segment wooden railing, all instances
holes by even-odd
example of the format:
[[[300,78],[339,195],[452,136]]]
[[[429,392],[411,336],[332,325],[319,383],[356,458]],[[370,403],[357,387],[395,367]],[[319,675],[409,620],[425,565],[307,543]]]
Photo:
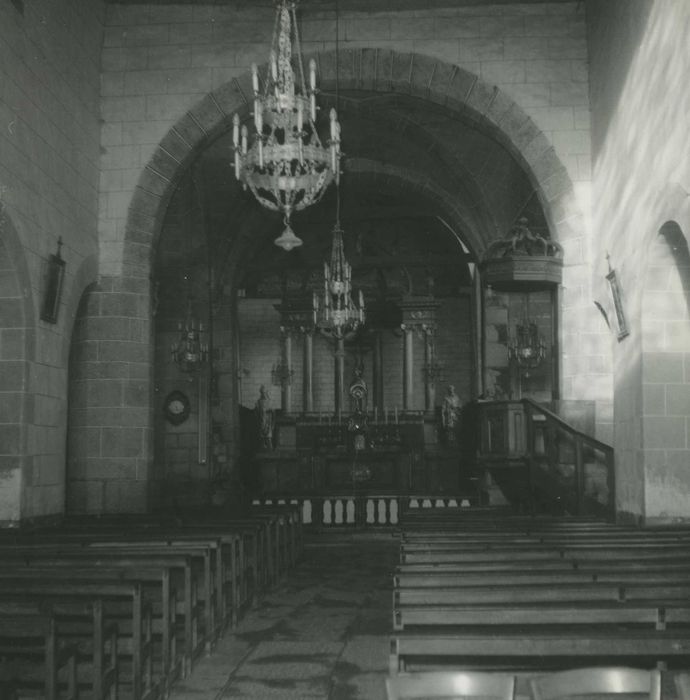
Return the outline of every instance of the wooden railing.
[[[614,451],[611,446],[581,431],[547,408],[528,398],[517,401],[488,402],[480,404],[480,426],[481,436],[480,461],[504,489],[521,500],[526,497],[532,510],[555,507],[576,515],[595,514],[615,518],[615,484]]]

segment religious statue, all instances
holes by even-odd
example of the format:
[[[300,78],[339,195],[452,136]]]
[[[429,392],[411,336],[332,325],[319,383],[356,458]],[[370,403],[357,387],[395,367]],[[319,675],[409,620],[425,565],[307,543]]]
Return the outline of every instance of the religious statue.
[[[350,384],[349,391],[352,407],[352,412],[366,414],[367,404],[367,396],[368,394],[367,385],[363,377],[363,365],[360,363],[355,367],[353,380]]]
[[[444,398],[441,413],[442,425],[445,436],[448,442],[455,442],[457,438],[457,430],[461,405],[459,396],[457,394],[453,385],[449,385]]]
[[[260,396],[255,405],[257,420],[259,431],[259,436],[261,449],[268,450],[272,449],[273,445],[273,434],[274,420],[273,411],[270,407],[270,397],[264,385],[260,386]]]

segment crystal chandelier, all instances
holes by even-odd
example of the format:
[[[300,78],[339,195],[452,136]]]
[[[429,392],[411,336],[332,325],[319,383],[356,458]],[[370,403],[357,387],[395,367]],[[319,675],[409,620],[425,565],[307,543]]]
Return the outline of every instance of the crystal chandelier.
[[[191,299],[188,304],[188,311],[185,323],[179,322],[178,327],[179,339],[171,345],[171,358],[183,372],[190,373],[199,369],[208,360],[208,347],[202,340],[204,333],[203,324],[196,321],[191,314]]]
[[[241,125],[239,115],[235,114],[233,120],[233,135],[235,175],[245,188],[249,187],[260,204],[269,209],[283,213],[285,230],[274,242],[287,251],[303,244],[290,227],[291,214],[318,202],[331,181],[339,179],[340,157],[340,127],[335,109],[330,109],[330,138],[327,146],[323,146],[316,129],[316,62],[312,59],[309,63],[309,84],[306,84],[298,34],[294,2],[279,0],[266,78],[261,89],[257,64],[252,65],[254,104],[253,116],[256,132],[250,147],[247,125]],[[296,56],[297,75],[292,64],[293,36]]]
[[[314,296],[315,312],[317,320],[316,324],[319,329],[337,339],[353,335],[365,321],[365,309],[362,291],[359,289],[358,304],[353,301],[352,297],[351,274],[351,265],[347,262],[344,252],[343,233],[338,219],[333,229],[332,245],[330,263],[324,261],[324,277],[323,298],[319,305],[318,297]]]

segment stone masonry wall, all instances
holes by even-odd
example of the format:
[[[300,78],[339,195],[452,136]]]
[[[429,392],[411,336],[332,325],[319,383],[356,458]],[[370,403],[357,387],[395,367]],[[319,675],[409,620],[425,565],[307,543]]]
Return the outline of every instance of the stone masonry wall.
[[[660,267],[656,253],[660,231],[665,222],[674,221],[687,240],[690,236],[689,194],[690,190],[690,136],[685,115],[690,114],[690,95],[686,86],[690,65],[690,5],[684,0],[627,1],[621,0],[591,0],[587,3],[590,43],[592,111],[595,138],[592,266],[594,295],[606,309],[614,325],[615,315],[606,283],[607,253],[620,281],[630,334],[619,342],[611,335],[615,364],[615,443],[619,490],[618,510],[634,518],[661,519],[690,516],[690,473],[687,469],[690,407],[688,375],[690,328],[685,304],[676,305],[673,285],[678,273],[671,257]],[[660,407],[660,394],[674,385],[672,405]],[[659,459],[660,439],[673,454]],[[642,313],[645,294],[647,313]]]
[[[3,265],[9,265],[17,279],[13,290],[0,285],[0,304],[13,295],[24,307],[22,326],[9,332],[16,318],[0,314],[0,421],[4,428],[14,424],[13,439],[0,445],[0,490],[13,489],[9,500],[0,495],[0,522],[58,514],[64,510],[67,353],[75,310],[84,287],[96,277],[100,127],[100,56],[103,34],[104,7],[99,0],[34,0],[24,3],[0,2],[0,210],[13,226],[12,255],[3,259]],[[58,237],[65,242],[61,253],[66,261],[66,274],[57,325],[38,320],[43,291],[44,261],[57,250]],[[23,396],[23,411],[7,413],[8,403],[16,400],[16,387]],[[3,224],[3,239],[12,232]],[[17,489],[18,478],[21,469],[21,490]]]

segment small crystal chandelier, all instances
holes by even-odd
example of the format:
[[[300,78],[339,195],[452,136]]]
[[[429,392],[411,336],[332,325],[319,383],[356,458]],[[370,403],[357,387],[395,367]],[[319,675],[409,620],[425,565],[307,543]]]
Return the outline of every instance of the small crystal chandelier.
[[[188,310],[185,322],[178,322],[178,329],[179,337],[176,343],[171,344],[171,358],[183,372],[190,373],[195,371],[205,364],[208,358],[208,346],[202,341],[204,330],[202,323],[197,323],[192,315],[191,298],[188,303]]]
[[[282,212],[285,231],[274,243],[288,251],[303,244],[290,227],[291,213],[319,202],[330,182],[339,180],[340,160],[340,127],[335,109],[330,109],[330,138],[327,146],[323,146],[316,129],[316,63],[313,58],[309,63],[309,85],[305,81],[294,3],[288,0],[279,0],[266,78],[261,93],[258,67],[252,64],[252,78],[254,97],[254,124],[256,133],[250,147],[247,126],[240,124],[239,114],[233,116],[233,135],[235,175],[245,188],[249,187],[260,204],[269,209]],[[297,76],[292,65],[293,35],[296,56]]]
[[[338,219],[333,229],[333,234],[330,264],[324,260],[324,276],[323,299],[319,305],[318,297],[314,296],[315,313],[317,320],[316,325],[322,331],[338,339],[353,335],[365,321],[365,309],[362,291],[359,289],[358,304],[353,301],[352,297],[351,274],[351,265],[347,262],[344,252],[343,233]]]

